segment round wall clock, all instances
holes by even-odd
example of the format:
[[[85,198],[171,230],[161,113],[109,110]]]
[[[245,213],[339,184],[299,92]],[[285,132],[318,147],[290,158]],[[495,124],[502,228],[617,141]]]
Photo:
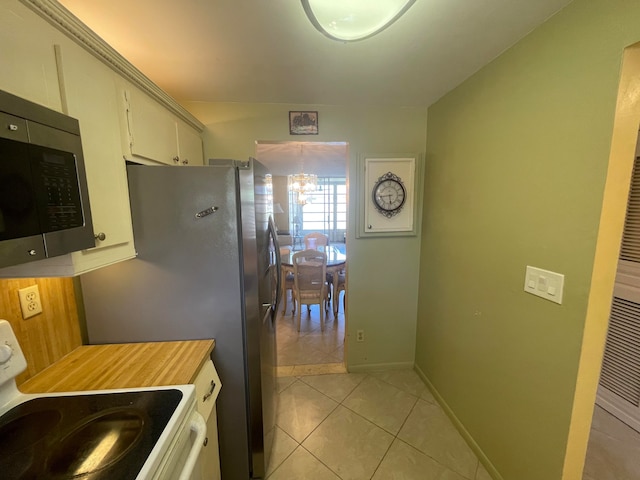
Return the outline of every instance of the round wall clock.
[[[390,218],[398,214],[401,210],[405,202],[406,196],[406,190],[403,182],[398,176],[388,171],[387,173],[378,178],[372,189],[372,200],[377,210],[383,215]]]

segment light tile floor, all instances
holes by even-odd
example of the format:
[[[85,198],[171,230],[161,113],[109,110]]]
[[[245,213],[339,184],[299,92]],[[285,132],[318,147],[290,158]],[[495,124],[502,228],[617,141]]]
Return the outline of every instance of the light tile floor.
[[[300,335],[297,330],[289,310],[277,318],[278,364],[278,391],[277,422],[267,480],[491,480],[487,472],[464,441],[417,374],[411,370],[399,370],[369,373],[346,373],[342,364],[344,352],[344,315],[340,313],[337,320],[329,313],[324,333],[320,330],[318,306],[312,307],[311,316],[303,306]]]
[[[600,407],[596,405],[594,413],[584,470],[583,480],[640,480],[640,433],[634,430]]]
[[[331,307],[325,319],[325,332],[321,330],[318,305],[312,305],[310,314],[306,305],[302,305],[300,333],[296,330],[296,317],[292,313],[292,305],[289,292],[286,312],[280,312],[276,321],[277,360],[280,371],[285,367],[325,364],[342,364],[344,355],[345,321],[343,308],[341,302],[337,320],[334,316]]]
[[[274,444],[267,476],[267,480],[437,480],[491,480],[488,474],[415,372],[410,370],[353,374],[345,373],[302,376],[284,376],[278,378],[279,396]]]

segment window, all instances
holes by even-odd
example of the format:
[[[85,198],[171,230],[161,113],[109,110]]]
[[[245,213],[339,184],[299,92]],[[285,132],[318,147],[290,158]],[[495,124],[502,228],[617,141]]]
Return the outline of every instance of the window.
[[[347,198],[346,177],[320,177],[318,181],[318,188],[316,192],[307,196],[305,204],[300,204],[296,193],[290,191],[289,198],[291,217],[291,230],[294,236],[302,236],[312,232],[320,232],[328,235],[330,243],[344,242],[347,222]]]

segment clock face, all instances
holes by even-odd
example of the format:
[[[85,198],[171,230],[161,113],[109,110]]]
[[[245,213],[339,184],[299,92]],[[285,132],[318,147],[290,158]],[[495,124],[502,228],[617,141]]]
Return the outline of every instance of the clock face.
[[[406,190],[400,178],[394,175],[389,172],[378,179],[373,188],[372,196],[374,204],[380,213],[390,218],[398,213],[404,204],[406,196]]]

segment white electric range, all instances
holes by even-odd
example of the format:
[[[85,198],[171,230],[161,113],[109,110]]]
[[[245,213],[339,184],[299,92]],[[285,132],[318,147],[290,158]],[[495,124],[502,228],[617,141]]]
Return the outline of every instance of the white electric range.
[[[108,479],[129,480],[195,480],[200,478],[198,459],[206,434],[206,425],[203,418],[196,410],[195,387],[191,385],[136,389],[128,389],[42,394],[22,394],[16,386],[15,377],[26,369],[26,360],[9,323],[0,319],[0,476],[4,479],[63,479],[104,480]]]

